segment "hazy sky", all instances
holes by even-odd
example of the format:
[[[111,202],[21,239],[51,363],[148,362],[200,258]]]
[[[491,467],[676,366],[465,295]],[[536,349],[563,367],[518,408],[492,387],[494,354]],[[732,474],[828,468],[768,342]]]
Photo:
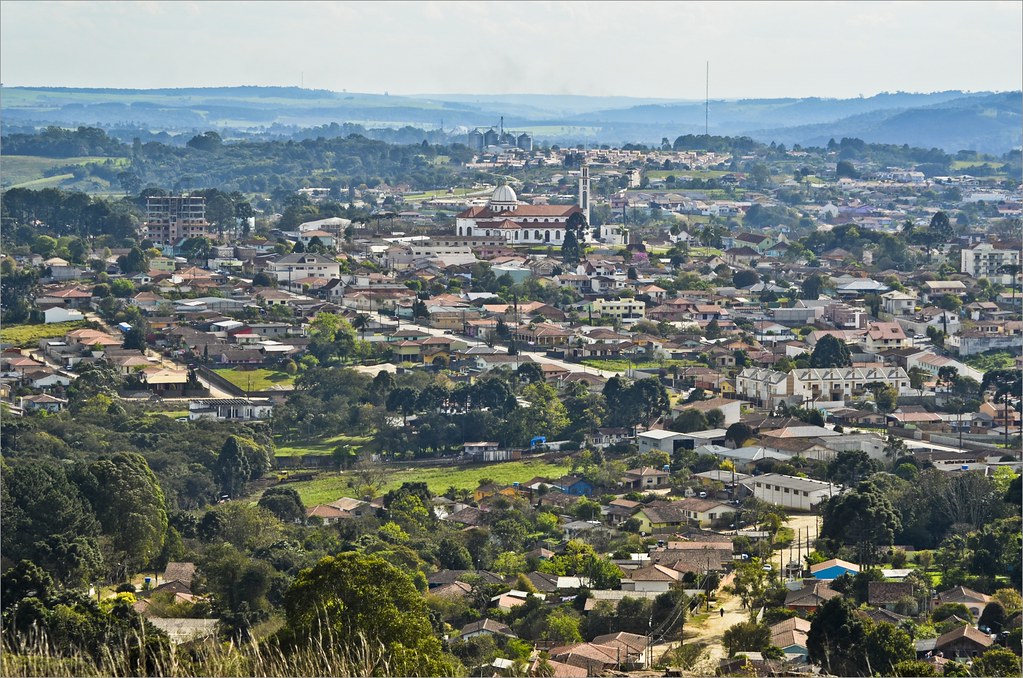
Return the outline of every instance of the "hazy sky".
[[[706,60],[711,62],[711,98],[871,95],[881,91],[1015,90],[1023,83],[1023,2],[562,2],[126,2],[60,2],[1,0],[0,5],[0,81],[5,85],[139,88],[238,85],[295,85],[357,92],[407,94],[431,92],[492,94],[527,93],[607,95],[703,99]]]

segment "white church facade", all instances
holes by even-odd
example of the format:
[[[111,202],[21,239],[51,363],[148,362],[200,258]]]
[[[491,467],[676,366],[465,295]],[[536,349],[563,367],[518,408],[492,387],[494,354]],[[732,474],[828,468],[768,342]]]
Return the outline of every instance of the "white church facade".
[[[520,203],[513,189],[506,185],[498,186],[485,207],[472,207],[458,214],[456,218],[456,235],[461,236],[499,236],[509,243],[526,245],[547,244],[559,246],[563,244],[569,219],[574,214],[581,214],[588,224],[589,190],[588,168],[584,167],[580,184],[579,205],[529,205]],[[583,228],[580,239],[583,243],[592,239],[588,228]]]

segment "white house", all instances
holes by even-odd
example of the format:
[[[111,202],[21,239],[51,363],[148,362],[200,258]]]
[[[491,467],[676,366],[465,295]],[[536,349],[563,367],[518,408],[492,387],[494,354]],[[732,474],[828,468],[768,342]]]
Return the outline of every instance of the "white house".
[[[885,313],[895,316],[901,316],[912,315],[915,309],[916,299],[916,295],[894,290],[881,295],[883,309]]]
[[[953,359],[935,354],[929,351],[922,351],[906,358],[907,369],[917,367],[936,377],[940,369],[944,367],[953,367],[959,376],[972,378],[978,382],[983,382],[984,372]]]
[[[54,306],[43,311],[45,324],[78,321],[84,320],[84,316],[82,312],[75,309],[70,309],[59,306]]]
[[[653,564],[629,572],[621,581],[621,587],[623,591],[663,593],[668,591],[681,580],[683,573],[663,565]]]
[[[268,398],[206,398],[189,400],[189,420],[193,421],[203,419],[240,421],[259,420],[269,419],[272,415],[273,405]]]
[[[665,452],[669,454],[673,453],[676,441],[681,441],[687,438],[685,434],[677,432],[662,430],[650,430],[637,434],[637,440],[638,448],[640,454],[657,450]]]
[[[718,397],[708,400],[698,401],[687,403],[680,403],[673,408],[673,412],[677,413],[687,409],[696,409],[705,415],[712,410],[719,410],[724,416],[723,426],[727,428],[729,426],[740,421],[741,415],[741,401],[732,399]]]

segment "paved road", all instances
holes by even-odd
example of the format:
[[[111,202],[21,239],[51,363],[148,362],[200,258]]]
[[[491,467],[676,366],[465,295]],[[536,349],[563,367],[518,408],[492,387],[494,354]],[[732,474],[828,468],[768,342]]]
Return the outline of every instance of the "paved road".
[[[536,362],[550,364],[558,366],[567,369],[571,372],[598,375],[604,378],[608,378],[621,375],[620,373],[607,370],[602,370],[580,364],[552,358],[542,354],[529,352],[531,353],[523,353],[532,357]]]
[[[542,353],[527,351],[522,351],[521,355],[528,355],[536,362],[558,366],[575,373],[598,375],[604,378],[608,378],[621,374],[614,371],[602,370],[575,363],[548,357]],[[414,328],[434,336],[447,336],[463,340],[471,346],[477,346],[483,343],[479,339],[437,328],[421,325],[404,320],[400,323],[402,328]],[[394,319],[374,312],[372,316],[376,321],[386,325],[394,326]],[[498,350],[505,352],[504,347],[499,347]]]

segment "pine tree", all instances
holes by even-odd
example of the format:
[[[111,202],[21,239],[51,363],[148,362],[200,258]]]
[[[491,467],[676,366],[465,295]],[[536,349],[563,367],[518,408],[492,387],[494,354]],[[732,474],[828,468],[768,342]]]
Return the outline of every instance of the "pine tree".
[[[567,265],[573,265],[578,263],[580,256],[580,249],[578,239],[574,229],[567,227],[561,250],[563,262]]]
[[[245,484],[250,476],[250,472],[248,460],[241,447],[237,438],[231,435],[225,442],[220,453],[217,458],[215,469],[215,474],[220,486],[222,493],[232,497],[236,497],[244,492]]]

